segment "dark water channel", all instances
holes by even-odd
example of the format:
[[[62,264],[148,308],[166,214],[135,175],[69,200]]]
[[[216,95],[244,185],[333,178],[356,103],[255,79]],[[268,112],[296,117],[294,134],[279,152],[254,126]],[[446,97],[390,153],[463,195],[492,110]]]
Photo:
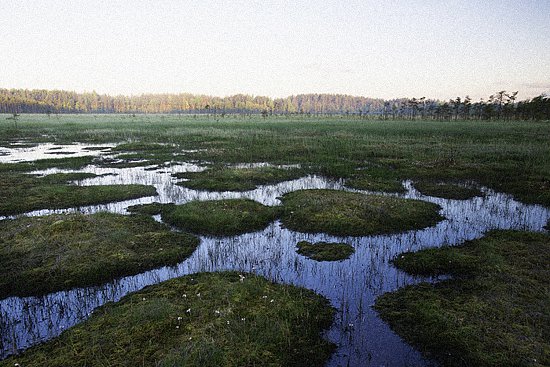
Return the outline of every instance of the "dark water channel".
[[[328,366],[411,366],[431,364],[390,330],[378,317],[372,306],[379,295],[410,284],[433,279],[409,276],[394,267],[388,262],[399,253],[450,244],[459,244],[467,240],[478,238],[490,229],[515,229],[541,232],[550,215],[550,211],[542,206],[521,204],[508,195],[483,188],[484,196],[466,200],[453,200],[424,196],[416,191],[411,182],[405,181],[407,192],[399,197],[420,199],[440,204],[445,219],[434,227],[397,234],[359,237],[337,237],[324,234],[305,234],[282,228],[277,220],[262,231],[237,236],[217,238],[202,236],[200,245],[191,257],[176,266],[159,268],[133,276],[124,277],[98,287],[81,288],[53,293],[42,297],[13,297],[0,300],[0,358],[59,335],[62,331],[86,319],[96,307],[110,301],[117,301],[126,294],[174,277],[205,271],[234,270],[259,274],[279,283],[288,283],[311,289],[327,297],[338,311],[333,324],[326,337],[339,345]],[[202,170],[199,166],[192,164],[179,164],[153,170],[149,167],[115,169],[90,166],[79,171],[101,174],[105,176],[79,181],[80,185],[140,183],[157,187],[159,196],[102,205],[55,211],[62,212],[78,211],[88,213],[106,210],[124,214],[129,205],[158,201],[181,204],[193,200],[205,200],[246,197],[268,205],[280,204],[277,198],[285,193],[301,189],[324,188],[346,190],[342,182],[315,176],[310,176],[241,193],[229,192],[220,193],[191,190],[176,185],[171,173]],[[295,245],[300,240],[348,242],[357,250],[350,259],[338,262],[317,262],[296,254]],[[26,215],[46,215],[54,211],[42,210]],[[52,169],[40,173],[69,172]]]

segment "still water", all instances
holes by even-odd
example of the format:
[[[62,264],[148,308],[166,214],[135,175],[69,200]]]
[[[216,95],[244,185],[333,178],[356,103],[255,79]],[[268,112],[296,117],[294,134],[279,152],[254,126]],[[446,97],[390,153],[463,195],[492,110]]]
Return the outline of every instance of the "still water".
[[[258,274],[276,282],[293,284],[311,289],[328,298],[338,311],[333,324],[325,336],[339,346],[327,365],[332,366],[424,366],[433,364],[393,333],[372,308],[376,298],[383,293],[414,283],[436,279],[409,276],[391,265],[390,260],[403,251],[412,251],[449,244],[454,245],[483,236],[486,231],[493,229],[510,229],[541,231],[550,216],[550,211],[542,206],[522,204],[508,195],[481,188],[485,196],[464,200],[454,200],[425,196],[415,190],[412,182],[404,181],[406,193],[395,196],[424,200],[438,204],[445,219],[432,227],[398,234],[358,237],[337,237],[324,234],[306,234],[284,229],[279,221],[273,222],[262,231],[229,237],[215,237],[201,236],[201,243],[192,256],[176,266],[159,268],[132,276],[124,277],[101,286],[75,289],[53,293],[42,297],[13,297],[0,300],[0,359],[58,335],[64,330],[86,319],[95,308],[107,302],[116,301],[127,294],[174,277],[205,271],[233,270]],[[343,181],[335,181],[317,176],[309,176],[244,192],[208,192],[188,189],[177,185],[173,173],[201,170],[205,168],[192,163],[178,163],[161,167],[105,168],[90,166],[76,172],[91,172],[102,176],[75,182],[80,185],[128,184],[132,183],[152,185],[157,189],[158,196],[101,205],[52,211],[46,210],[32,212],[25,215],[43,215],[77,211],[85,213],[107,211],[126,214],[128,205],[156,202],[181,204],[194,200],[215,200],[225,198],[249,198],[267,205],[280,205],[279,197],[288,192],[303,189],[316,189],[321,188],[354,191],[345,187]],[[336,262],[316,262],[295,253],[296,243],[303,240],[347,242],[355,248],[355,253],[347,260]],[[52,169],[33,173],[46,174],[61,172],[75,172]]]

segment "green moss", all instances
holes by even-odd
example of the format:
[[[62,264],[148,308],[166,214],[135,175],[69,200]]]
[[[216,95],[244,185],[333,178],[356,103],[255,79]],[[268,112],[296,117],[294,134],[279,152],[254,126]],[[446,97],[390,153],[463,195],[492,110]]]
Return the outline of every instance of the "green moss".
[[[22,174],[6,174],[0,176],[0,215],[12,215],[40,209],[56,209],[113,202],[148,196],[156,195],[156,190],[153,186],[137,185],[114,185],[80,186],[65,184],[66,181],[83,178],[83,174],[61,174],[51,175],[40,178]]]
[[[133,213],[137,213],[147,215],[156,215],[161,214],[166,208],[170,208],[174,205],[170,204],[163,204],[156,202],[153,203],[134,205],[127,208],[128,212]]]
[[[0,173],[19,172],[26,172],[38,170],[44,170],[49,168],[70,169],[79,169],[84,167],[93,163],[94,157],[92,156],[84,156],[80,157],[69,157],[61,158],[43,159],[34,161],[14,163],[4,163],[0,164]]]
[[[230,199],[226,200],[206,201],[194,201],[181,205],[167,205],[162,212],[162,221],[195,233],[215,235],[234,235],[263,229],[276,218],[279,212],[279,208],[275,207],[268,207],[254,201],[246,199]]]
[[[355,251],[353,247],[344,243],[329,243],[325,242],[311,243],[307,241],[300,241],[297,245],[297,253],[308,257],[317,261],[333,261],[348,259]]]
[[[402,178],[398,176],[394,169],[388,166],[385,167],[380,165],[371,165],[355,172],[346,182],[346,186],[361,190],[388,192],[394,192],[401,193],[406,191],[402,184]]]
[[[73,172],[71,173],[59,173],[47,175],[40,178],[40,183],[55,184],[66,184],[72,181],[77,181],[97,177],[97,175],[92,173],[80,172]]]
[[[426,354],[437,359],[446,366],[550,366],[550,294],[547,289],[550,276],[550,237],[543,234],[509,231],[494,231],[481,239],[469,242],[462,246],[427,250],[398,256],[394,263],[399,267],[414,274],[452,274],[453,278],[434,284],[423,284],[411,286],[381,296],[376,303],[376,308],[395,331]]]
[[[304,232],[315,233],[323,232],[335,235],[354,236],[399,232],[414,229],[424,228],[435,224],[443,218],[438,214],[439,206],[428,202],[377,195],[370,195],[332,190],[303,190],[285,194],[282,199],[283,205],[282,223],[290,229]]]
[[[188,179],[188,181],[179,182],[178,185],[198,190],[219,191],[240,191],[253,190],[259,185],[271,184],[284,181],[298,178],[304,175],[305,171],[301,169],[285,169],[273,167],[245,168],[214,167],[201,172],[194,172],[178,173],[174,175],[175,177]]]
[[[15,362],[25,367],[42,366],[221,366],[320,366],[325,364],[334,349],[333,345],[323,339],[320,333],[331,325],[334,312],[327,300],[309,290],[286,285],[277,285],[257,276],[246,274],[242,279],[238,273],[202,273],[171,280],[145,289],[125,297],[117,304],[108,304],[96,310],[89,320],[66,331],[59,337],[42,345],[32,348],[19,357],[13,357],[1,362],[0,366],[13,366]]]
[[[477,188],[461,186],[456,184],[450,184],[435,182],[427,181],[419,181],[414,183],[415,188],[423,194],[426,195],[439,197],[458,200],[466,200],[478,196],[483,196],[483,193]]]
[[[119,276],[132,274],[159,266],[178,263],[190,255],[199,243],[197,238],[188,234],[171,232],[168,227],[144,216],[128,216],[106,213],[99,213],[91,215],[74,214],[39,217],[30,217],[0,221],[0,297],[11,295],[35,295],[68,288],[99,284]]]

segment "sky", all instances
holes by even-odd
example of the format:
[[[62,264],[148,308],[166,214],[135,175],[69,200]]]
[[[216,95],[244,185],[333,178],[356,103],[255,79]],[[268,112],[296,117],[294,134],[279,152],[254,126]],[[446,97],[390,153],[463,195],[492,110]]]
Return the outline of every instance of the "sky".
[[[146,93],[195,93],[223,96],[241,93],[274,97],[283,97],[303,93],[337,93],[379,98],[422,97],[445,99],[468,95],[476,100],[502,90],[519,91],[519,100],[550,92],[550,0],[459,0],[301,1],[247,1],[89,0],[58,1],[0,0],[0,88],[57,89],[131,95]]]

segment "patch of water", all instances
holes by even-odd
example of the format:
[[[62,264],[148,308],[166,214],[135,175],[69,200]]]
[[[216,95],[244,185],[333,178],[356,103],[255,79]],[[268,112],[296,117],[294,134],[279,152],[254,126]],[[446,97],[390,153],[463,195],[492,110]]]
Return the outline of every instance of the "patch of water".
[[[389,261],[402,251],[412,251],[449,244],[459,244],[482,236],[487,231],[493,229],[510,229],[541,231],[550,217],[550,210],[538,205],[527,205],[514,200],[511,196],[483,188],[484,196],[465,200],[454,200],[425,196],[416,191],[409,180],[403,184],[408,191],[404,194],[391,194],[399,197],[419,199],[439,204],[446,219],[431,228],[397,234],[357,237],[340,237],[323,234],[306,234],[284,229],[277,220],[262,231],[229,237],[214,237],[202,236],[200,245],[191,257],[176,266],[159,268],[136,275],[121,278],[98,287],[81,288],[54,293],[41,297],[11,297],[0,301],[0,356],[4,357],[17,351],[59,335],[61,331],[88,318],[95,308],[110,301],[117,301],[126,294],[172,278],[197,272],[231,270],[256,273],[279,283],[287,283],[312,289],[329,299],[338,312],[334,323],[325,335],[339,346],[329,362],[328,366],[431,365],[421,355],[393,333],[372,308],[377,296],[410,284],[434,279],[410,276],[392,266]],[[193,165],[180,165],[149,171],[143,167],[122,169],[88,167],[81,171],[109,175],[78,181],[82,185],[133,183],[154,185],[157,189],[159,196],[103,205],[69,209],[89,213],[105,210],[124,214],[128,206],[156,201],[182,204],[194,200],[215,200],[225,198],[249,198],[268,205],[280,205],[278,198],[285,193],[301,189],[323,188],[346,190],[342,181],[333,181],[319,176],[310,176],[273,185],[262,186],[247,192],[207,192],[188,189],[176,185],[171,173],[204,169]],[[355,248],[355,253],[347,260],[336,262],[317,262],[297,254],[295,250],[296,242],[303,241],[347,242]],[[49,214],[53,211],[37,211],[27,215]],[[48,170],[40,173],[54,173],[60,170]]]
[[[35,160],[51,158],[56,158],[56,156],[69,156],[73,157],[88,156],[96,156],[102,154],[107,150],[114,145],[105,144],[99,145],[78,143],[65,145],[61,145],[52,143],[45,143],[33,146],[14,147],[14,144],[10,147],[0,147],[0,163],[12,163],[33,161]],[[97,150],[93,148],[103,148],[105,149]]]

